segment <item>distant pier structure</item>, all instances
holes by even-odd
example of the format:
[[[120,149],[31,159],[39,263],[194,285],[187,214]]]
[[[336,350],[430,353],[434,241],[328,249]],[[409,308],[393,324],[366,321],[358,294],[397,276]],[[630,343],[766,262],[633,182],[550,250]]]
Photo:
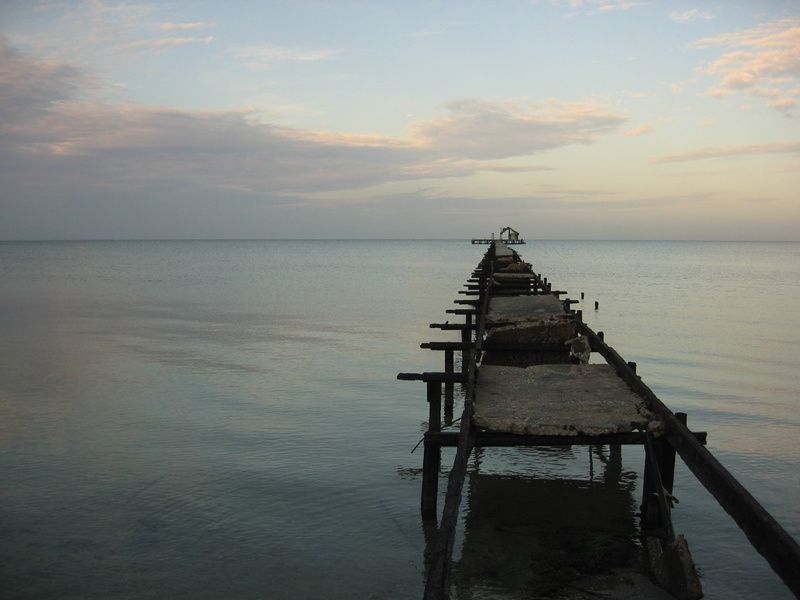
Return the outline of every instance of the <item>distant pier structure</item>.
[[[491,244],[495,242],[499,242],[506,245],[512,245],[525,244],[525,240],[521,238],[519,232],[509,226],[505,226],[500,233],[499,238],[496,239],[493,231],[490,238],[475,238],[471,240],[472,244]]]

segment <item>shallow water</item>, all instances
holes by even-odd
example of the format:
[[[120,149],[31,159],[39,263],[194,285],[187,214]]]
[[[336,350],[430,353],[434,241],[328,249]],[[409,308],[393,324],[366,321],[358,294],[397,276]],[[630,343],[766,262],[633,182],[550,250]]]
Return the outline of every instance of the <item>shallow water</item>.
[[[395,381],[397,371],[440,370],[441,354],[418,349],[419,342],[449,337],[426,326],[441,319],[484,249],[460,241],[213,242],[92,242],[0,243],[0,586],[9,597],[120,598],[188,597],[343,598],[414,598],[421,597],[424,537],[418,509],[420,453],[409,454],[423,432],[426,410],[422,385]],[[641,376],[672,409],[688,412],[691,427],[709,432],[709,447],[795,537],[800,537],[800,515],[796,501],[800,487],[800,377],[791,348],[800,332],[800,244],[657,242],[542,242],[524,245],[522,255],[573,299],[585,292],[584,319],[628,360],[636,360]],[[511,501],[564,489],[565,498],[582,498],[584,488],[598,487],[606,467],[577,446],[567,452],[491,449],[473,458],[459,547],[461,589],[485,589],[513,596],[528,594],[539,575],[506,574],[475,567],[475,549],[505,547],[508,533],[487,528],[485,490],[500,485]],[[680,464],[676,476],[676,530],[687,534],[708,598],[792,596],[710,496]],[[631,516],[638,504],[642,449],[630,448],[622,456],[624,497],[615,515]],[[526,533],[520,553],[553,535],[527,522],[510,529]],[[593,560],[590,547],[571,553],[579,571]],[[626,544],[634,538],[626,519],[619,531]]]

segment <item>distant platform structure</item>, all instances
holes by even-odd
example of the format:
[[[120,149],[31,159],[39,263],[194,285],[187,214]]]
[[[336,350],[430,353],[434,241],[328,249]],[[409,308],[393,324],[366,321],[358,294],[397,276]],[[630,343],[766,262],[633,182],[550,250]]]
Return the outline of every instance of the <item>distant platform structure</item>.
[[[499,238],[495,238],[495,234],[491,233],[491,238],[476,238],[471,240],[472,244],[491,244],[497,241],[508,245],[521,244],[525,244],[525,240],[521,238],[519,232],[508,226],[502,229],[500,233]]]

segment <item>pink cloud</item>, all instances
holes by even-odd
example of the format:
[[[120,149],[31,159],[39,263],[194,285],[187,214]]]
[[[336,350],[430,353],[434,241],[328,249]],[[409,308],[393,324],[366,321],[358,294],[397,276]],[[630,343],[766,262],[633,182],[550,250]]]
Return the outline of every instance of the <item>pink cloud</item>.
[[[552,5],[563,8],[567,10],[567,16],[586,15],[593,15],[599,13],[604,13],[629,10],[638,6],[646,4],[646,2],[631,0],[551,0]]]
[[[493,103],[474,100],[451,102],[447,107],[447,116],[413,124],[410,131],[412,141],[418,146],[436,154],[458,155],[475,159],[494,159],[526,155],[561,146],[577,143],[591,143],[600,136],[618,129],[626,119],[602,106],[592,103],[571,103],[554,101],[524,105],[516,103]]]
[[[313,62],[329,60],[340,54],[341,50],[328,48],[324,49],[307,49],[283,47],[270,44],[262,44],[237,48],[231,51],[232,55],[243,62],[246,66],[256,69],[267,69],[280,62]]]
[[[214,23],[202,22],[163,22],[158,25],[160,29],[168,31],[178,31],[202,29],[213,27]]]
[[[699,69],[700,73],[717,78],[718,83],[706,92],[713,97],[721,97],[742,92],[765,98],[769,106],[781,109],[792,108],[799,98],[797,81],[800,76],[800,18],[787,18],[743,31],[723,34],[694,42],[693,47],[705,48],[722,46],[728,48],[720,57]]]
[[[707,11],[703,11],[695,8],[684,11],[675,11],[670,14],[670,18],[674,21],[680,23],[686,23],[701,20],[711,20],[715,17],[713,14]]]
[[[137,50],[159,52],[171,48],[181,47],[186,45],[199,44],[207,45],[214,41],[214,36],[197,37],[185,36],[183,37],[153,38],[149,39],[139,40],[122,45],[119,49],[128,50]]]
[[[640,126],[630,129],[624,132],[623,134],[628,137],[638,137],[649,133],[653,131],[653,125],[649,123],[646,123]]]

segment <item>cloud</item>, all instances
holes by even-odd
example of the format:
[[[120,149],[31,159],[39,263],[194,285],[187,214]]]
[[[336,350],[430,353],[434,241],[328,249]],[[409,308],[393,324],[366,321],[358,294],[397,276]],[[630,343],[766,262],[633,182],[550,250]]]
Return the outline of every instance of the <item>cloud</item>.
[[[797,105],[800,92],[800,18],[794,17],[776,21],[743,31],[729,33],[702,39],[691,45],[698,48],[725,47],[729,49],[715,60],[697,70],[701,73],[717,78],[719,83],[706,91],[710,96],[721,97],[739,93],[746,93],[765,99],[768,106],[785,111]]]
[[[788,142],[717,147],[702,148],[698,150],[662,156],[652,160],[653,163],[666,163],[683,162],[739,156],[769,154],[789,154],[800,153],[800,141],[796,142]]]
[[[561,146],[577,143],[591,143],[600,136],[619,129],[625,118],[593,103],[567,103],[554,101],[527,105],[515,103],[493,103],[474,100],[465,100],[447,104],[448,114],[441,118],[415,123],[411,129],[411,136],[415,144],[433,153],[460,156],[473,159],[496,159],[526,155]]]
[[[403,168],[401,172],[413,179],[432,178],[460,177],[480,172],[519,173],[542,172],[556,170],[551,167],[539,165],[509,165],[487,161],[464,159],[455,159],[447,158],[413,165]]]
[[[0,113],[0,127],[7,134],[29,123],[44,111],[60,102],[75,96],[79,90],[88,84],[88,79],[82,71],[73,66],[55,61],[28,58],[9,46],[5,38],[0,34]]]
[[[586,15],[590,15],[620,11],[625,11],[646,4],[646,2],[627,0],[551,0],[551,5],[567,10],[567,16]]]
[[[345,196],[380,184],[468,176],[479,172],[520,173],[549,170],[524,157],[571,144],[590,143],[619,128],[626,119],[592,103],[492,103],[473,100],[450,103],[439,118],[416,121],[402,137],[327,132],[277,126],[260,120],[254,111],[200,111],[97,100],[96,81],[69,64],[40,60],[11,48],[0,38],[0,215],[0,236],[57,236],[73,223],[84,238],[97,231],[108,237],[131,235],[126,222],[142,223],[148,235],[169,236],[170,226],[179,231],[196,231],[181,221],[213,213],[215,222],[225,218],[227,202],[249,220],[265,208],[307,206],[316,198],[335,193]]]
[[[580,212],[596,216],[599,209],[603,214],[607,211],[645,211],[649,209],[689,204],[693,205],[710,200],[715,197],[716,193],[707,193],[679,195],[657,195],[645,197],[623,198],[609,198],[603,191],[587,190],[575,195],[573,190],[555,190],[534,193],[530,195],[495,197],[489,204],[484,197],[442,194],[428,189],[406,193],[386,195],[376,198],[375,202],[386,204],[403,203],[407,206],[416,204],[421,209],[434,207],[451,209],[455,212],[471,211],[488,213],[496,215],[500,206],[503,214],[516,209],[543,211],[569,211]]]
[[[230,51],[235,58],[244,62],[248,67],[256,69],[267,69],[280,62],[313,62],[329,60],[342,53],[339,49],[314,49],[314,50],[284,47],[268,44],[263,44],[237,48]]]
[[[706,21],[714,19],[714,15],[707,11],[702,11],[696,8],[684,11],[675,11],[670,13],[670,18],[674,21],[680,23],[686,23],[701,20],[706,20]]]
[[[684,80],[676,82],[661,82],[661,85],[667,86],[673,94],[677,95],[683,93],[687,88],[696,84],[700,76],[696,76],[691,78]]]
[[[151,183],[158,179],[178,185],[196,185],[205,180],[210,186],[292,193],[363,187],[386,182],[421,178],[467,176],[481,171],[504,172],[529,172],[548,168],[534,165],[511,165],[496,161],[514,157],[521,157],[572,144],[586,144],[618,129],[626,119],[597,104],[550,101],[542,103],[495,103],[467,100],[447,104],[443,117],[414,122],[404,137],[323,132],[276,126],[258,120],[251,111],[194,111],[92,101],[81,91],[88,85],[79,71],[67,65],[37,61],[2,44],[0,50],[3,61],[3,118],[0,129],[16,154],[45,165],[81,162],[100,181],[117,181],[129,186],[142,173]]]
[[[123,50],[138,50],[154,52],[160,52],[172,48],[195,44],[202,44],[207,45],[214,41],[214,36],[197,37],[185,36],[182,37],[155,38],[140,40],[121,45],[119,48]]]
[[[159,29],[170,31],[178,31],[202,29],[206,29],[214,26],[214,23],[206,22],[163,22],[159,24]]]
[[[640,136],[645,135],[653,131],[653,125],[650,123],[645,123],[638,127],[627,130],[622,134],[628,137],[636,137]]]
[[[151,55],[194,44],[211,44],[214,40],[213,36],[192,35],[202,29],[214,26],[211,22],[193,21],[157,22],[152,14],[160,9],[156,6],[123,2],[107,2],[103,0],[87,0],[89,1],[47,5],[52,14],[53,27],[25,36],[26,47],[34,48],[40,53],[83,64],[96,64],[99,58],[107,65],[124,61],[124,67],[130,61],[132,54]]]

